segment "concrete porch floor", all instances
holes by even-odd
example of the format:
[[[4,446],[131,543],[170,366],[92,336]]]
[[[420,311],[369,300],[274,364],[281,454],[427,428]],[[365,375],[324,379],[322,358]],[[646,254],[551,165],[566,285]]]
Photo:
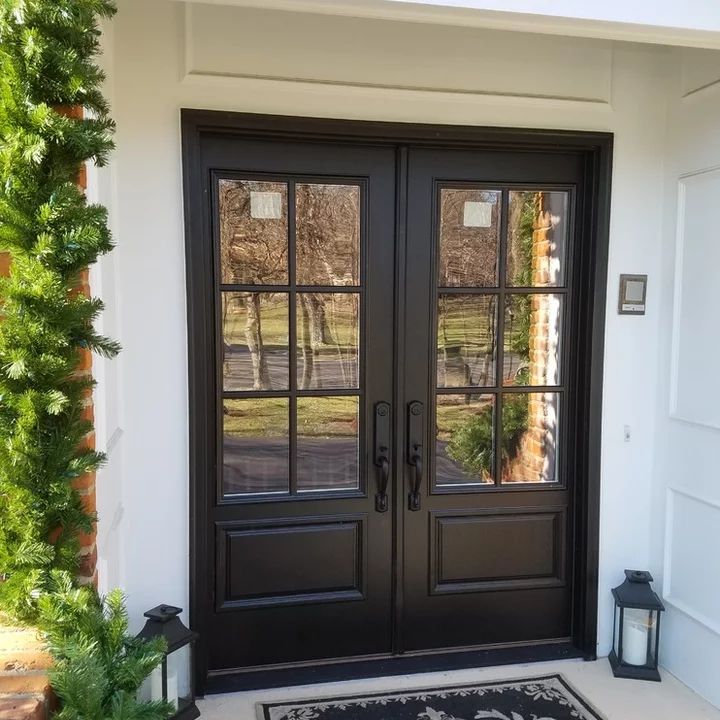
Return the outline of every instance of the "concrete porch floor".
[[[209,696],[198,702],[204,720],[254,720],[257,716],[256,703],[260,701],[276,701],[357,694],[365,692],[376,692],[519,678],[560,673],[597,709],[609,720],[720,720],[720,710],[709,704],[669,673],[663,671],[663,681],[659,683],[614,679],[606,658],[593,662],[577,660],[496,667],[479,669],[397,676]]]

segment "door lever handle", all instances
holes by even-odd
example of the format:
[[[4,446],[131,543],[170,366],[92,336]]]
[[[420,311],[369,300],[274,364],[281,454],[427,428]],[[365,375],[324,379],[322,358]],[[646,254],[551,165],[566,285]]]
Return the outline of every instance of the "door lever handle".
[[[388,509],[387,487],[389,479],[389,460],[385,457],[381,457],[378,464],[378,462],[375,463],[380,467],[380,477],[378,483],[378,490],[375,497],[375,507],[377,512],[385,513]]]
[[[387,489],[390,471],[389,451],[390,441],[390,405],[386,402],[377,402],[375,408],[374,465],[379,468],[375,506],[377,512],[383,513],[388,510],[388,502]]]
[[[421,452],[422,448],[415,445],[416,450],[410,459],[410,464],[415,467],[408,502],[409,510],[416,511],[420,510],[421,501],[420,498],[420,488],[422,480],[423,468],[423,464]]]
[[[424,431],[423,414],[423,404],[417,400],[408,404],[408,421],[407,436],[408,440],[407,453],[407,462],[414,470],[411,480],[410,491],[408,497],[408,506],[410,511],[419,511],[421,506],[421,495],[420,491],[423,474],[423,435]]]

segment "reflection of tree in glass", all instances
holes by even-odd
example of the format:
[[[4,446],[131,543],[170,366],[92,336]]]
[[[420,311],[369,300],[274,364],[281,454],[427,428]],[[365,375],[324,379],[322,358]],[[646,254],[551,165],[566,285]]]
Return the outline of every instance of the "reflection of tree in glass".
[[[287,187],[285,183],[221,180],[219,186],[220,257],[222,281],[229,284],[288,284],[288,242]],[[298,184],[296,190],[296,265],[297,285],[346,286],[359,284],[360,225],[360,192],[358,186],[319,184]],[[357,385],[356,354],[359,316],[356,296],[341,297],[329,294],[301,293],[298,297],[298,347],[303,363],[298,379],[300,388],[321,387],[322,383],[316,372],[316,358],[329,349],[337,359],[330,371],[330,386],[352,387]],[[253,390],[271,389],[264,324],[260,293],[237,293],[237,303],[243,303],[244,341],[252,362]],[[227,322],[228,314],[238,310],[227,303],[223,310],[223,322]]]
[[[247,312],[246,316],[245,337],[252,361],[253,375],[253,389],[262,390],[270,388],[270,381],[264,347],[260,311],[260,297],[258,293],[244,293],[240,296],[244,299]]]
[[[359,308],[358,294],[353,293],[298,293],[298,338],[299,358],[302,362],[298,369],[298,385],[300,389],[328,387],[357,387],[357,359]],[[324,374],[316,364],[316,360],[325,363]]]
[[[360,192],[358,186],[323,184],[298,184],[296,189],[297,219],[296,239],[297,281],[298,285],[353,286],[359,285],[360,211]],[[328,386],[351,387],[356,385],[355,366],[358,314],[355,296],[314,293],[301,293],[298,309],[298,342],[303,369],[297,374],[300,389],[323,387],[322,378],[314,362],[329,349],[336,359],[334,377],[329,378]]]
[[[285,183],[221,180],[218,187],[219,207],[221,276],[224,283],[241,284],[281,284],[287,282],[287,193]],[[260,308],[260,296],[256,293],[243,293],[241,297],[246,313],[245,340],[251,356],[253,371],[253,389],[262,390],[271,388],[264,346]],[[252,193],[275,193],[280,195],[279,217],[275,217],[270,213],[262,213],[262,217],[252,217]]]
[[[441,190],[440,211],[440,263],[438,281],[439,287],[459,286],[470,287],[487,287],[496,285],[498,217],[499,193],[472,189],[458,189],[454,188]],[[490,227],[485,227],[465,224],[465,203],[486,203],[492,206]]]
[[[302,285],[335,285],[354,286],[359,284],[360,191],[358,186],[322,184],[298,184],[296,191],[297,213],[296,249],[297,259],[297,284]]]
[[[285,183],[220,180],[219,185],[219,208],[221,271],[223,283],[246,284],[285,284],[287,280],[288,231],[287,220],[287,192]],[[253,193],[276,193],[280,195],[279,218],[265,212],[262,217],[253,217],[251,199]]]
[[[225,387],[230,390],[243,389],[282,389],[288,387],[287,367],[288,319],[287,293],[224,292],[222,300],[222,324],[224,344],[224,367]],[[275,361],[271,368],[273,357]]]

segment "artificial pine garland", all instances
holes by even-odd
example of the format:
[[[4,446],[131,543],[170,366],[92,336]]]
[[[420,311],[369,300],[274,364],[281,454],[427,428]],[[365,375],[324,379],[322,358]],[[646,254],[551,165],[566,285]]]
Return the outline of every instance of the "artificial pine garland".
[[[81,272],[112,248],[105,208],[88,204],[77,184],[78,169],[88,160],[103,166],[112,147],[113,124],[100,88],[104,75],[94,62],[99,49],[99,20],[115,14],[114,0],[0,0],[0,248],[11,252],[11,274],[0,282],[0,610],[18,619],[33,620],[37,615],[37,599],[60,579],[74,578],[78,565],[78,533],[91,531],[95,518],[85,511],[72,481],[97,468],[104,456],[81,445],[92,424],[83,417],[84,401],[92,387],[92,379],[77,372],[82,349],[113,357],[120,349],[116,343],[96,333],[93,325],[103,303],[78,291]],[[86,118],[69,117],[68,108],[83,107]]]
[[[167,648],[161,638],[148,642],[130,636],[123,596],[118,590],[101,599],[93,587],[77,587],[79,532],[91,532],[95,518],[85,511],[73,481],[101,465],[103,455],[82,445],[93,424],[83,417],[84,403],[93,386],[92,378],[77,371],[83,350],[111,357],[120,350],[116,343],[96,333],[93,324],[103,306],[99,299],[88,298],[79,288],[81,273],[112,247],[105,208],[88,204],[76,181],[80,166],[88,160],[103,166],[113,145],[111,136],[114,126],[100,88],[104,76],[93,60],[99,51],[99,19],[115,14],[114,0],[0,0],[0,249],[10,251],[12,261],[9,278],[0,278],[0,611],[16,619],[37,622],[44,631],[54,663],[50,677],[62,705],[57,720],[161,720],[173,714],[174,708],[166,702],[145,702],[136,697],[143,680],[161,662]],[[85,120],[68,111],[82,107]]]

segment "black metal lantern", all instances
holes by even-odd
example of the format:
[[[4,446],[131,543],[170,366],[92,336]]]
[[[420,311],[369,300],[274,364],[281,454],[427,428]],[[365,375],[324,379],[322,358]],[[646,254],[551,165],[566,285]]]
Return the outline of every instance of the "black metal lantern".
[[[154,670],[149,679],[148,695],[150,700],[165,700],[177,709],[171,720],[193,720],[199,717],[201,712],[196,708],[192,664],[193,645],[198,635],[187,628],[179,618],[182,608],[168,605],[160,605],[144,613],[147,620],[138,637],[148,640],[159,636],[165,638],[167,645],[167,653],[160,666]]]
[[[615,608],[613,632],[613,646],[609,659],[615,677],[657,681],[661,680],[658,668],[658,655],[660,632],[660,613],[666,609],[650,585],[653,579],[648,571],[625,570],[626,580],[612,591],[615,601]]]

